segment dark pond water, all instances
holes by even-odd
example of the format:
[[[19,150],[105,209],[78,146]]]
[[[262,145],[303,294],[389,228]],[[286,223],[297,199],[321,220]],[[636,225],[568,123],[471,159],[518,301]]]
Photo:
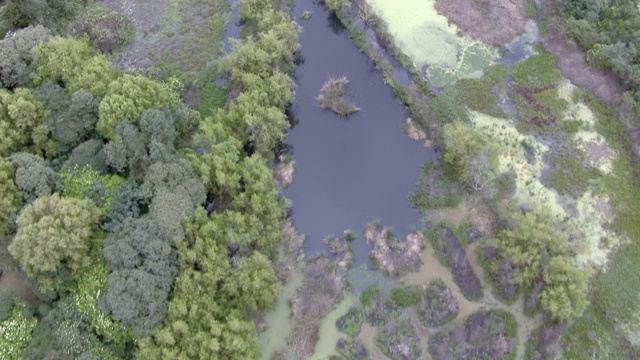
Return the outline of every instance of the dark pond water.
[[[420,226],[421,215],[410,206],[406,196],[414,187],[425,161],[436,158],[436,153],[409,139],[401,127],[408,115],[404,107],[384,83],[381,73],[374,68],[372,61],[352,44],[347,31],[329,12],[323,2],[296,0],[294,10],[296,20],[304,10],[314,11],[311,20],[298,20],[305,30],[299,37],[305,62],[295,71],[296,95],[292,111],[296,124],[290,131],[286,141],[292,148],[296,166],[294,181],[283,193],[292,201],[293,219],[298,230],[307,235],[305,253],[310,254],[324,249],[322,239],[331,234],[340,235],[348,227],[360,235],[367,221],[378,217],[384,226],[393,226],[397,235],[403,235]],[[316,97],[323,83],[330,75],[348,77],[347,94],[362,110],[345,119],[318,107]],[[355,248],[363,248],[363,239],[357,239]],[[359,255],[358,264],[367,259]]]

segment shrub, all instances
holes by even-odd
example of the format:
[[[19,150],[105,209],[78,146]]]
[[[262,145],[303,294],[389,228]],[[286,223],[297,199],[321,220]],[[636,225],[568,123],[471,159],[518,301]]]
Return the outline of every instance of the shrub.
[[[362,312],[359,308],[355,307],[351,307],[347,313],[339,318],[336,322],[336,326],[339,330],[348,335],[353,336],[357,336],[360,332],[361,326],[363,321],[363,317]]]
[[[420,302],[421,298],[421,292],[419,288],[420,287],[408,285],[399,288],[395,288],[391,290],[391,296],[396,303],[402,307],[406,307],[416,305]]]
[[[344,76],[339,78],[330,77],[322,86],[320,95],[317,98],[318,103],[322,109],[329,109],[342,116],[347,116],[359,110],[354,104],[348,101],[343,97],[344,89],[348,83],[348,79]]]
[[[75,36],[80,36],[83,34],[87,34],[96,48],[104,52],[110,53],[114,50],[132,41],[135,36],[135,29],[130,18],[123,13],[117,12],[106,6],[95,4],[86,8],[84,12],[69,26],[68,33]]]

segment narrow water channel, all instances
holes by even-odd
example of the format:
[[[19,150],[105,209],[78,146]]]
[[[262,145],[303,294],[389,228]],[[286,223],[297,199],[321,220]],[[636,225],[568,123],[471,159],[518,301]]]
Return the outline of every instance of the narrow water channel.
[[[398,235],[403,235],[420,226],[421,215],[410,206],[406,196],[418,180],[424,161],[438,157],[436,153],[409,139],[401,127],[408,115],[404,107],[385,83],[380,72],[374,68],[373,62],[353,45],[347,31],[327,9],[323,2],[296,0],[294,8],[294,16],[304,29],[299,38],[302,47],[301,53],[305,60],[295,71],[296,95],[292,111],[297,124],[289,132],[286,143],[291,146],[296,165],[294,181],[283,193],[292,201],[293,219],[297,230],[306,234],[305,253],[310,254],[324,249],[322,239],[331,234],[340,235],[346,229],[353,229],[359,236],[366,222],[374,218],[380,219],[383,225],[393,227]],[[323,83],[330,76],[344,76],[348,77],[347,94],[362,110],[345,119],[317,106],[316,98]],[[357,254],[362,255],[363,239],[354,242]],[[303,11],[313,11],[313,16],[308,20],[301,20]],[[363,256],[359,256],[358,263],[367,259]]]

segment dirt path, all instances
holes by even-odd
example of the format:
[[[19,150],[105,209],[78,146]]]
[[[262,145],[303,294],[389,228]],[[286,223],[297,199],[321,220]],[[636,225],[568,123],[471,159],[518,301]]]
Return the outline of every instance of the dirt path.
[[[612,72],[593,68],[587,63],[585,54],[572,39],[569,38],[562,30],[561,19],[555,17],[555,8],[552,0],[542,0],[540,3],[539,14],[539,18],[548,19],[547,34],[542,38],[542,42],[548,52],[555,54],[558,58],[558,67],[566,78],[568,78],[573,84],[591,91],[604,101],[612,105],[619,104],[626,89]]]

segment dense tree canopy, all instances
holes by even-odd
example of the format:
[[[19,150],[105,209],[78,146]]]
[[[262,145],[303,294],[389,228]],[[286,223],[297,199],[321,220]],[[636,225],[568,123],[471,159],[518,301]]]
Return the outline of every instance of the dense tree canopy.
[[[482,190],[484,186],[498,175],[499,158],[500,148],[498,144],[493,141],[486,135],[473,129],[467,125],[461,122],[455,122],[444,126],[444,139],[446,151],[443,157],[444,161],[452,167],[458,176],[459,181],[463,184],[469,186],[475,190]]]
[[[266,258],[257,253],[251,258],[241,261],[237,270],[231,266],[226,243],[226,239],[233,230],[228,228],[220,218],[209,220],[204,209],[200,208],[197,212],[193,223],[187,226],[187,235],[185,240],[177,242],[181,270],[176,280],[165,326],[154,333],[153,337],[142,340],[137,354],[140,359],[173,358],[184,359],[255,359],[259,354],[256,334],[252,322],[244,318],[250,312],[262,309],[272,304],[278,291],[279,284]]]
[[[106,312],[111,313],[126,326],[131,326],[138,335],[148,335],[164,318],[167,308],[167,298],[174,279],[178,271],[178,264],[176,252],[171,246],[170,235],[163,232],[163,230],[153,218],[146,217],[138,219],[127,219],[118,230],[106,238],[104,245],[104,255],[112,272],[109,277],[109,284],[106,294],[101,300],[101,306]]]
[[[26,153],[14,153],[9,158],[15,169],[15,184],[22,192],[24,202],[29,203],[40,197],[50,195],[61,190],[61,177],[52,168],[48,166],[44,160],[38,156]]]
[[[22,210],[16,221],[18,228],[17,233],[9,249],[10,253],[15,257],[28,275],[37,279],[40,283],[43,290],[55,288],[61,285],[59,274],[67,271],[73,279],[77,279],[90,265],[91,259],[89,255],[94,226],[98,223],[99,213],[91,201],[85,200],[61,198],[57,193],[50,196],[44,196],[37,199]]]
[[[54,156],[58,153],[55,142],[49,138],[50,131],[45,123],[50,114],[43,104],[29,89],[20,88],[11,93],[0,90],[0,138],[2,138],[2,142],[0,142],[0,156],[7,156],[16,151],[26,151],[40,155]]]
[[[0,41],[0,80],[5,88],[11,89],[17,87],[23,87],[28,85],[29,81],[29,74],[28,67],[32,60],[31,49],[40,42],[46,40],[50,37],[50,31],[42,26],[34,26],[19,30],[14,36]]]
[[[544,273],[544,280],[546,285],[540,293],[540,301],[542,308],[549,312],[555,320],[569,320],[577,317],[584,311],[588,304],[587,294],[588,292],[588,280],[590,276],[590,272],[573,265],[571,259],[567,257],[558,256],[551,259],[547,268]]]
[[[0,194],[3,194],[0,198],[0,235],[9,232],[13,227],[12,216],[18,212],[22,207],[22,195],[14,183],[14,173],[15,171],[13,165],[2,157],[0,157]]]
[[[168,105],[168,94],[166,89],[161,84],[152,81],[141,76],[135,76],[126,74],[121,77],[111,82],[108,86],[107,92],[99,107],[99,120],[97,124],[97,128],[100,133],[107,138],[111,139],[115,138],[117,126],[124,121],[127,120],[136,126],[139,122],[142,114],[146,109],[162,109]]]

